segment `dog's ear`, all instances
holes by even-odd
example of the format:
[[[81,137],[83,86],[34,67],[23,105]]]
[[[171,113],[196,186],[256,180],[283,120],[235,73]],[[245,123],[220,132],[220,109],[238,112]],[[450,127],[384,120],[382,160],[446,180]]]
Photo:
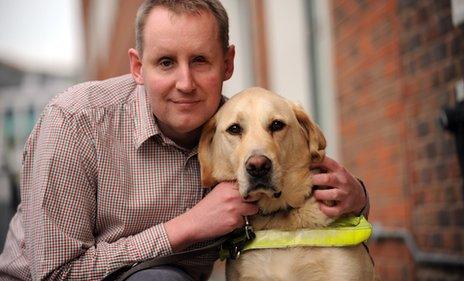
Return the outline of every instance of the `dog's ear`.
[[[292,104],[292,108],[295,115],[300,125],[304,131],[307,139],[310,151],[311,156],[311,160],[315,162],[321,162],[325,155],[326,140],[322,132],[315,122],[313,122],[305,112],[302,107],[296,104]]]
[[[213,157],[214,153],[213,146],[213,141],[216,129],[216,119],[214,116],[203,126],[201,137],[199,142],[198,155],[199,160],[200,164],[201,176],[201,183],[203,187],[207,188],[214,187],[217,183],[213,176]]]

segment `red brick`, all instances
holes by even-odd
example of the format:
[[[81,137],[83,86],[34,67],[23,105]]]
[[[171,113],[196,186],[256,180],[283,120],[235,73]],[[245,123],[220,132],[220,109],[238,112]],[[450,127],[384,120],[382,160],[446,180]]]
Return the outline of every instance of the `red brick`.
[[[464,29],[451,26],[449,1],[426,1],[408,0],[386,1],[365,1],[360,5],[354,0],[347,0],[342,2],[346,10],[347,18],[339,28],[344,31],[335,35],[335,59],[337,63],[337,85],[338,89],[343,161],[349,169],[364,177],[367,181],[372,203],[371,219],[388,226],[407,227],[414,237],[420,249],[454,253],[464,255],[462,242],[464,227],[459,215],[464,204],[461,175],[458,167],[454,139],[437,125],[437,118],[442,107],[454,105],[454,82],[464,74]],[[399,251],[391,240],[381,244],[374,244],[373,256],[382,262],[377,266],[384,280],[416,280],[427,268],[422,266],[419,273],[411,259],[402,260],[397,264],[394,255]],[[394,247],[389,249],[385,245]]]

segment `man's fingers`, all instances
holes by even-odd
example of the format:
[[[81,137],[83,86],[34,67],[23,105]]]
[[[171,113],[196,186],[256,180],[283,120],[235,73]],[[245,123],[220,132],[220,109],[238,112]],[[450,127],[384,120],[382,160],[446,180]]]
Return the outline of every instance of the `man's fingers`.
[[[337,189],[333,188],[334,189],[319,190],[315,190],[313,196],[314,194],[315,199],[319,201],[340,201],[341,199],[340,193]]]
[[[243,209],[241,213],[242,213],[243,216],[248,216],[256,214],[259,210],[259,207],[257,205],[249,203],[244,203]]]
[[[340,165],[336,161],[331,158],[327,156],[325,156],[322,162],[316,162],[311,164],[311,169],[318,168],[323,168],[329,171],[335,171],[340,168]]]
[[[351,211],[347,202],[347,197],[344,193],[337,189],[330,189],[326,190],[315,190],[314,195],[315,199],[319,201],[320,208],[327,216],[332,217],[336,217]]]
[[[240,222],[234,227],[241,227],[245,225],[245,222],[244,217],[247,216],[251,216],[257,213],[259,210],[258,206],[248,203],[242,203],[244,204],[240,205],[239,214],[240,214],[240,218],[238,218],[238,222]]]
[[[321,211],[326,215],[329,217],[339,217],[341,214],[342,216],[342,208],[339,206],[338,205],[334,206],[328,206],[321,202],[320,202],[319,206]]]
[[[339,186],[339,181],[335,174],[331,173],[325,173],[321,174],[316,174],[312,175],[312,182],[314,185],[325,186],[330,186],[335,187]]]

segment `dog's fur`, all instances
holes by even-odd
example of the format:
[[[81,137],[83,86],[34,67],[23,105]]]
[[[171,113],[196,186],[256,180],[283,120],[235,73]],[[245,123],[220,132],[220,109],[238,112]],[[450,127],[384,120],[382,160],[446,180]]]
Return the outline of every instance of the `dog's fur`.
[[[303,228],[314,228],[326,226],[334,220],[322,213],[312,194],[311,176],[309,167],[312,161],[319,161],[323,159],[326,142],[322,132],[301,108],[277,95],[260,88],[250,88],[232,97],[204,127],[199,147],[202,184],[207,187],[212,187],[222,181],[237,181],[241,195],[248,201],[255,201],[260,209],[260,213],[251,217],[251,224],[255,230],[271,229],[292,230]],[[368,254],[361,244],[354,247],[325,248],[321,247],[302,247],[283,249],[252,250],[243,253],[238,260],[228,261],[226,272],[227,280],[373,280],[373,266]],[[253,177],[247,170],[251,158],[260,161],[267,158],[272,163],[266,176]],[[237,124],[241,130],[230,127]]]

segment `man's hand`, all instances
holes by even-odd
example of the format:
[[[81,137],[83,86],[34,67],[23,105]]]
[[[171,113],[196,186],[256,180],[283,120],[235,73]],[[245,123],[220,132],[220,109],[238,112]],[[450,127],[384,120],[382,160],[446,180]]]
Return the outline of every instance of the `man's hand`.
[[[188,246],[193,243],[210,239],[215,238],[228,233],[244,225],[244,217],[258,213],[258,207],[251,203],[244,202],[238,190],[238,186],[234,183],[230,182],[222,182],[215,187],[210,193],[191,209],[183,214],[166,223],[165,228],[174,251],[180,250]]]
[[[328,189],[319,189],[314,191],[314,195],[317,200],[320,201],[320,208],[323,213],[330,217],[337,217],[346,214],[354,213],[358,216],[367,203],[367,199],[362,185],[354,176],[338,163],[334,160],[326,156],[325,157],[322,162],[313,164],[310,169],[319,169],[326,173],[317,173],[312,176],[312,181],[314,185],[317,185]],[[329,206],[323,203],[325,201],[331,201],[335,202],[335,206]]]

